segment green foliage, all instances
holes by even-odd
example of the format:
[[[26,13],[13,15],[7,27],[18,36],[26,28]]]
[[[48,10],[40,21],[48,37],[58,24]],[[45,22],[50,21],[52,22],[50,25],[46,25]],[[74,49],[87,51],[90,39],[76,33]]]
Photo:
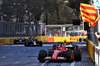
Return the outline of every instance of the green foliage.
[[[79,14],[80,10],[79,7],[80,9],[80,3],[87,3],[88,4],[90,0],[68,0],[68,1],[67,5],[73,9],[75,9],[75,14],[79,16],[76,17],[79,17],[80,13]]]
[[[45,24],[46,20],[47,17],[48,21],[48,24],[63,24],[72,23],[72,20],[75,18],[79,18],[79,13],[80,15],[79,10],[80,2],[87,2],[87,0],[3,0],[2,8],[2,12],[7,15],[4,17],[7,22],[7,20],[9,21],[12,17],[16,17],[16,18],[18,17],[20,22],[24,22],[25,16],[26,14],[28,18],[29,19],[25,21],[27,21],[32,22],[30,21],[39,22],[39,20],[41,20],[41,16],[43,13],[43,17],[42,20],[45,20],[43,21]],[[76,10],[76,12],[73,11]],[[49,16],[46,16],[47,15]]]

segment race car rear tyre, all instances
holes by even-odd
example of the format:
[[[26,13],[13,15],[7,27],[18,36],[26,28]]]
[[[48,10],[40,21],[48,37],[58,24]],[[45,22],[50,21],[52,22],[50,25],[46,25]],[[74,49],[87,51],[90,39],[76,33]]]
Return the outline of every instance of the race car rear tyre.
[[[69,60],[74,61],[74,51],[72,50],[67,50],[65,56],[66,59]]]
[[[82,42],[82,40],[83,39],[79,38],[79,42]]]
[[[81,61],[82,57],[82,51],[78,49],[75,49],[74,52],[74,60],[77,61]]]
[[[14,40],[14,44],[18,43],[17,42],[17,40]]]
[[[56,45],[53,45],[53,51],[56,47]]]
[[[24,44],[24,46],[29,46],[29,43],[27,39]]]
[[[40,46],[42,46],[42,41],[39,41]]]
[[[41,62],[45,62],[47,60],[43,60],[47,55],[47,51],[43,50],[40,50],[39,54],[38,55],[38,60]]]

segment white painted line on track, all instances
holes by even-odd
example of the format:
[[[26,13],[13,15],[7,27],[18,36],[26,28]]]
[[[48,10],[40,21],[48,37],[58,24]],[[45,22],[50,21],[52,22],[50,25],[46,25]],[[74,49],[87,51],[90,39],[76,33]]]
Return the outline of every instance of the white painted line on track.
[[[86,44],[77,44],[75,45],[82,46],[86,46]]]
[[[42,46],[53,46],[53,44],[45,44]],[[82,46],[86,46],[86,44],[77,44],[75,45]]]
[[[18,52],[19,55],[21,52]]]
[[[43,66],[47,63],[44,63],[40,66]]]
[[[53,44],[43,44],[43,46],[53,46]]]
[[[70,66],[75,66],[75,62],[72,62]]]
[[[15,54],[10,54],[13,55]]]
[[[4,58],[6,58],[6,56],[1,57]]]
[[[40,66],[45,66],[46,63],[48,63],[48,60],[46,60],[45,63],[44,63]]]
[[[23,45],[2,45],[5,46],[25,46]],[[43,46],[53,46],[53,44],[43,44]],[[86,46],[86,44],[77,44],[75,45],[82,46]]]
[[[18,64],[20,62],[15,62],[15,64]]]
[[[25,46],[23,45],[2,45],[5,46]]]

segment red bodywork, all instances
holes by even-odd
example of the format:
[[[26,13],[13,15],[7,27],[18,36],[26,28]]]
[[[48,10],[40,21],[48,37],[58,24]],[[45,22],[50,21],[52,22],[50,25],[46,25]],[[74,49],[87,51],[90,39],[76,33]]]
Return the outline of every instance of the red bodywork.
[[[58,47],[60,46],[56,46],[54,50],[50,49],[48,49],[48,52],[53,51],[54,51],[54,52],[51,58],[44,58],[44,60],[68,60],[63,57],[58,58],[58,54],[62,52],[66,52],[67,50],[71,50],[63,46]]]

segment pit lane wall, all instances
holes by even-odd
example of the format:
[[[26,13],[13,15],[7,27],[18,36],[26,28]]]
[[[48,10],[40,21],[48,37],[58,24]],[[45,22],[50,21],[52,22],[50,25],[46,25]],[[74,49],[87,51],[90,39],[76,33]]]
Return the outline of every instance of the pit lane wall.
[[[88,50],[90,55],[93,62],[95,62],[95,46],[90,40],[86,40],[86,46]]]

